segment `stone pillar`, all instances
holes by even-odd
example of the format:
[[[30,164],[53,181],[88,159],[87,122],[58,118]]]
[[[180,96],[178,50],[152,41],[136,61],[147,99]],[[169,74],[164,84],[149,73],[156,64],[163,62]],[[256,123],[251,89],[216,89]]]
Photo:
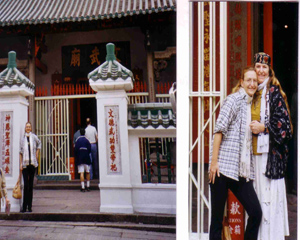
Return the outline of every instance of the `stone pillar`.
[[[100,212],[121,213],[133,213],[132,188],[130,178],[130,168],[128,138],[127,113],[127,97],[126,90],[131,90],[133,87],[133,75],[131,71],[127,69],[117,62],[114,53],[114,44],[107,44],[107,54],[106,61],[88,75],[89,81],[92,89],[97,92],[96,97],[97,101],[98,151],[100,182],[99,186],[100,190]]]
[[[29,104],[26,98],[28,96],[32,96],[34,91],[34,84],[16,68],[16,53],[12,51],[9,53],[8,64],[6,69],[0,73],[0,76],[3,81],[0,82],[0,150],[0,165],[5,173],[8,193],[8,197],[11,203],[11,212],[20,212],[20,205],[22,200],[19,200],[12,198],[12,191],[20,175],[19,153],[20,151],[20,140],[24,133],[25,124],[28,120],[28,108]],[[2,204],[1,209],[5,209]]]
[[[10,134],[9,138],[11,146],[6,149],[11,149],[10,156],[10,166],[2,163],[2,168],[5,173],[8,194],[11,204],[11,212],[19,212],[22,199],[20,200],[14,199],[12,196],[12,191],[17,181],[20,174],[20,170],[19,157],[20,148],[19,144],[21,137],[24,133],[25,129],[25,124],[28,118],[28,108],[29,104],[26,98],[17,94],[14,95],[12,94],[8,96],[1,96],[0,92],[0,123],[1,131],[9,121],[5,121],[8,116],[11,120],[10,129]],[[2,131],[1,138],[6,138],[5,134],[6,133]],[[6,158],[3,150],[1,160]],[[1,201],[1,210],[6,209]],[[3,142],[4,146],[5,148],[5,142]]]
[[[129,150],[128,143],[127,110],[127,97],[126,92],[123,90],[107,91],[100,91],[96,94],[97,104],[98,134],[98,142],[100,176],[100,182],[99,186],[100,190],[100,197],[101,201],[100,206],[100,212],[129,213],[133,213],[132,198],[132,188],[130,180]]]

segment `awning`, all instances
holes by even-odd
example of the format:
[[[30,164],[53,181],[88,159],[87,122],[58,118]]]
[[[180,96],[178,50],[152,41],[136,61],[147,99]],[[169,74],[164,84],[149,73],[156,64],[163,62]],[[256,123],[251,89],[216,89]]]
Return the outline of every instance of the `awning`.
[[[87,21],[92,20],[113,18],[133,15],[153,13],[176,10],[176,0],[0,0],[0,25],[5,26],[25,24],[32,24],[51,23]]]

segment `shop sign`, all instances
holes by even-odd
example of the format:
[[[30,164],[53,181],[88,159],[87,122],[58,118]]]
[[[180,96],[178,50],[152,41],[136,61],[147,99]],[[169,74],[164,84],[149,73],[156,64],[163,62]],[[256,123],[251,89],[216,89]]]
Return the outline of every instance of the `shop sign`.
[[[88,80],[87,75],[101,64],[106,61],[106,54],[107,56],[106,47],[107,43],[97,43],[93,44],[62,46],[62,77],[63,83],[79,83]],[[115,50],[116,60],[124,66],[129,69],[131,69],[130,52],[130,41],[124,41],[122,42],[113,42],[115,45]]]

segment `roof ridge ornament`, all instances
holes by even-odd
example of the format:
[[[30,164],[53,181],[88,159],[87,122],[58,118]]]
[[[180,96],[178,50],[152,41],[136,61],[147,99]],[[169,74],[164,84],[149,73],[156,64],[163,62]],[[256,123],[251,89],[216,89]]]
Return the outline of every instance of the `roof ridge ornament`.
[[[7,68],[15,68],[17,67],[16,58],[16,52],[14,51],[10,51],[8,54],[8,63]]]
[[[116,60],[115,51],[115,45],[112,43],[108,43],[106,46],[107,53],[106,57],[106,61],[99,66],[88,74],[89,83],[92,89],[97,92],[101,90],[125,89],[125,91],[133,89],[133,84],[134,80],[133,73]]]
[[[8,54],[8,61],[7,68],[0,72],[0,95],[10,95],[19,94],[23,96],[29,96],[34,94],[35,85],[20,71],[17,69],[16,56],[16,52],[11,50]]]
[[[108,43],[106,46],[107,55],[106,57],[106,61],[112,61],[116,60],[115,51],[115,45],[111,43]]]

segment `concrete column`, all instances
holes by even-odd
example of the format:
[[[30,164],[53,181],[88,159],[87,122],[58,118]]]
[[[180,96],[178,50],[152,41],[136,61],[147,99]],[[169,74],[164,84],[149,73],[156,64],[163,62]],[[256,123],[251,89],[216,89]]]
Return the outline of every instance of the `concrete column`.
[[[17,69],[16,58],[16,53],[12,50],[8,55],[8,64],[6,69],[0,73],[5,81],[1,82],[0,93],[0,156],[1,160],[0,165],[4,172],[5,173],[8,193],[8,197],[11,202],[11,212],[20,212],[20,205],[22,200],[19,200],[12,198],[12,191],[20,175],[20,163],[19,159],[20,145],[20,140],[24,133],[25,124],[28,119],[28,108],[29,104],[26,97],[33,95],[34,84]],[[19,82],[23,83],[18,86]],[[1,209],[5,209],[3,205]]]
[[[97,104],[98,134],[98,144],[100,176],[100,182],[99,186],[100,190],[100,212],[123,213],[133,213],[132,196],[132,188],[130,178],[130,168],[128,138],[127,115],[127,96],[124,89],[119,89],[121,90],[100,91],[96,94]],[[112,154],[116,157],[114,162],[112,160]],[[110,134],[114,132],[114,136]]]
[[[123,213],[133,213],[132,194],[132,188],[130,180],[130,168],[128,139],[127,112],[127,97],[126,90],[131,90],[133,87],[133,76],[132,72],[124,67],[116,61],[114,44],[110,43],[106,45],[107,52],[106,61],[97,68],[88,74],[89,82],[92,89],[97,92],[96,97],[97,101],[98,151],[100,182],[99,186],[100,190],[100,212]]]
[[[1,125],[2,125],[4,120],[3,117],[8,114],[11,116],[12,121],[10,125],[11,128],[10,133],[11,133],[10,138],[11,150],[10,159],[11,161],[10,172],[5,174],[8,194],[8,198],[10,199],[11,205],[11,212],[20,212],[20,206],[22,199],[18,200],[12,197],[12,192],[15,185],[18,179],[20,172],[19,156],[20,148],[20,140],[24,133],[25,125],[27,121],[28,117],[28,102],[25,97],[18,95],[11,95],[7,96],[0,96],[0,107]],[[5,209],[1,200],[1,210]],[[3,167],[4,172],[6,167]]]

